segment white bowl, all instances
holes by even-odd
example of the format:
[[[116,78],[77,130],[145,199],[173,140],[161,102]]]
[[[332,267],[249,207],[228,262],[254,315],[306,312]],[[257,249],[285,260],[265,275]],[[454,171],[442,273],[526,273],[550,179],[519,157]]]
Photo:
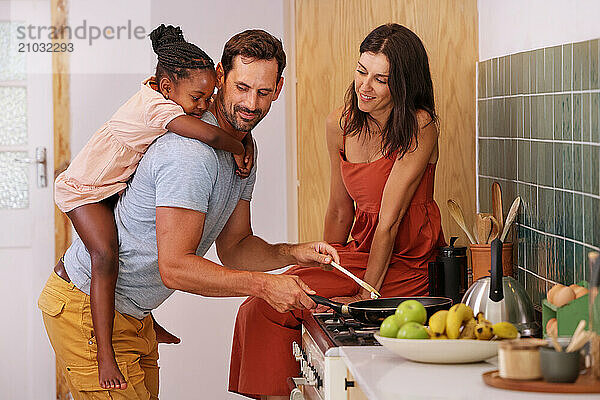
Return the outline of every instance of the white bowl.
[[[454,364],[480,362],[493,357],[497,355],[498,349],[498,341],[473,340],[469,339],[444,340],[420,339],[400,339],[383,337],[375,333],[375,339],[387,349],[407,359],[418,362],[427,363]]]

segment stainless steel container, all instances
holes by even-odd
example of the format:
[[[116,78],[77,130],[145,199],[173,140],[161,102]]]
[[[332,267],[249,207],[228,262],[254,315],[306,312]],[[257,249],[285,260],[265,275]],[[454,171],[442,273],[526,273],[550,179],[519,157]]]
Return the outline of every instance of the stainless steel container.
[[[518,329],[522,336],[534,336],[539,334],[540,328],[535,319],[533,304],[528,294],[517,280],[510,276],[502,277],[502,242],[496,238],[491,245],[491,276],[482,278],[474,282],[464,295],[462,302],[468,305],[473,309],[474,313],[483,312],[486,318],[493,323],[507,321],[513,324]]]

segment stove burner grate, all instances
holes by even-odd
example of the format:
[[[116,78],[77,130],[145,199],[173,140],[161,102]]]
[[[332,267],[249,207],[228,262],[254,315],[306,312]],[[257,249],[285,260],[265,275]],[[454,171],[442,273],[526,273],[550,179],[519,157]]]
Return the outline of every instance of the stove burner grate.
[[[378,331],[378,327],[367,326],[353,319],[344,317],[338,314],[315,314],[314,317],[318,324],[326,333],[336,346],[378,346],[380,345],[372,335]]]

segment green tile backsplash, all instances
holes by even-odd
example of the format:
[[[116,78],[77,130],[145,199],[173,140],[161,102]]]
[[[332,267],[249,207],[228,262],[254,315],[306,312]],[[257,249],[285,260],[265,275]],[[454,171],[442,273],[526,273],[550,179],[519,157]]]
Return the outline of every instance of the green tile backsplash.
[[[592,250],[600,251],[600,87],[599,68],[600,62],[599,39],[534,50],[478,62],[477,104],[478,140],[478,199],[481,212],[491,212],[490,185],[497,180],[502,186],[505,215],[516,195],[520,195],[523,201],[519,214],[515,234],[518,241],[515,275],[524,285],[535,303],[540,304],[548,288],[556,282],[571,284],[585,278],[587,253]]]

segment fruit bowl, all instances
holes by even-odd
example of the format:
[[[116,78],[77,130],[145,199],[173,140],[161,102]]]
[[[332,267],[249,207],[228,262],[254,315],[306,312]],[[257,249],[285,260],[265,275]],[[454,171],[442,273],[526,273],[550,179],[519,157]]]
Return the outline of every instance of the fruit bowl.
[[[383,337],[378,334],[373,335],[379,343],[392,352],[412,361],[427,363],[450,364],[471,363],[483,361],[497,355],[498,347],[498,341],[475,340],[469,339],[459,339],[455,340],[449,339],[400,339]]]

